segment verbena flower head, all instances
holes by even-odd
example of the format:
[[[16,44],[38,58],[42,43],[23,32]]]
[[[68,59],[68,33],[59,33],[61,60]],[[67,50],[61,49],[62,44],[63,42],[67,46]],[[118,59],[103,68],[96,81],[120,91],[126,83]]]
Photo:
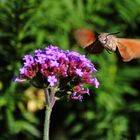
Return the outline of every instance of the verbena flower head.
[[[46,88],[50,87],[51,88],[53,87],[58,89],[56,94],[63,95],[67,93],[69,93],[68,95],[69,99],[80,100],[81,102],[83,98],[83,94],[88,94],[89,96],[89,89],[82,87],[86,84],[92,84],[96,86],[94,87],[98,89],[99,83],[95,76],[93,75],[96,70],[92,62],[85,57],[85,55],[82,55],[76,52],[70,51],[65,51],[55,46],[50,45],[43,50],[35,50],[35,53],[32,55],[25,55],[23,58],[24,62],[22,68],[20,68],[20,72],[19,76],[15,78],[15,81],[18,82],[30,81],[31,84],[36,87],[41,88]]]

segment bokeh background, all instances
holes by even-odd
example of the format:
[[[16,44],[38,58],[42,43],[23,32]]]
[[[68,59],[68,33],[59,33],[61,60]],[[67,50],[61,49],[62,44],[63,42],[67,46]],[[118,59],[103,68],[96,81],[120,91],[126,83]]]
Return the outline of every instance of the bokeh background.
[[[40,49],[50,44],[56,45],[63,49],[74,50],[83,54],[84,52],[73,39],[72,32],[75,29],[82,27],[88,28],[100,32],[120,32],[117,36],[119,37],[140,38],[140,0],[79,0],[0,0],[0,140],[42,140],[43,125],[44,119],[44,97],[41,89],[36,89],[30,86],[29,83],[19,84],[12,81],[13,76],[19,73],[19,69],[21,65],[21,59],[24,54],[32,53],[35,49],[40,48]],[[91,86],[90,88],[91,96],[85,96],[83,102],[60,100],[55,105],[52,115],[51,132],[50,136],[52,140],[140,140],[140,60],[134,60],[128,63],[122,62],[118,54],[114,53],[110,54],[105,51],[100,55],[90,55],[89,57],[93,62],[98,70],[97,74],[96,74],[100,82],[100,86],[98,90]]]

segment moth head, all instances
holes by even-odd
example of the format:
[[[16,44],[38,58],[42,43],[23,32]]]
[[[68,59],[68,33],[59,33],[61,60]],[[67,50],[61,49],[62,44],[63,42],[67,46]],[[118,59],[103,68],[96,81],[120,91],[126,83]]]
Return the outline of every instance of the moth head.
[[[116,51],[116,49],[118,45],[118,40],[116,36],[113,34],[117,34],[115,33],[102,33],[98,35],[98,39],[105,49],[109,50],[110,51],[114,51],[112,52]]]

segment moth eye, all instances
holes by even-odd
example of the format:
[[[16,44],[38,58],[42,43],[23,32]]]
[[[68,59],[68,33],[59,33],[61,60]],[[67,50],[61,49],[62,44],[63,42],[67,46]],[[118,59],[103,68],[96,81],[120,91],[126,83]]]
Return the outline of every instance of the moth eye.
[[[107,41],[106,38],[101,38],[99,39],[102,44],[106,44]]]
[[[105,38],[103,41],[102,39],[102,43],[105,44],[106,42]]]

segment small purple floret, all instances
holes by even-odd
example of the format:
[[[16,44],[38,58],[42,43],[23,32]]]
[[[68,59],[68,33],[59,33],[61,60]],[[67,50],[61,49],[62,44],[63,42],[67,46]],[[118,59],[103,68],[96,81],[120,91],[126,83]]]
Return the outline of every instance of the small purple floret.
[[[95,76],[94,79],[93,84],[95,84],[95,88],[98,88],[99,86],[99,82]]]
[[[50,84],[50,86],[54,86],[57,81],[56,77],[54,76],[48,76],[48,81]]]
[[[83,74],[82,70],[80,69],[76,69],[76,74],[80,76],[80,78]]]

